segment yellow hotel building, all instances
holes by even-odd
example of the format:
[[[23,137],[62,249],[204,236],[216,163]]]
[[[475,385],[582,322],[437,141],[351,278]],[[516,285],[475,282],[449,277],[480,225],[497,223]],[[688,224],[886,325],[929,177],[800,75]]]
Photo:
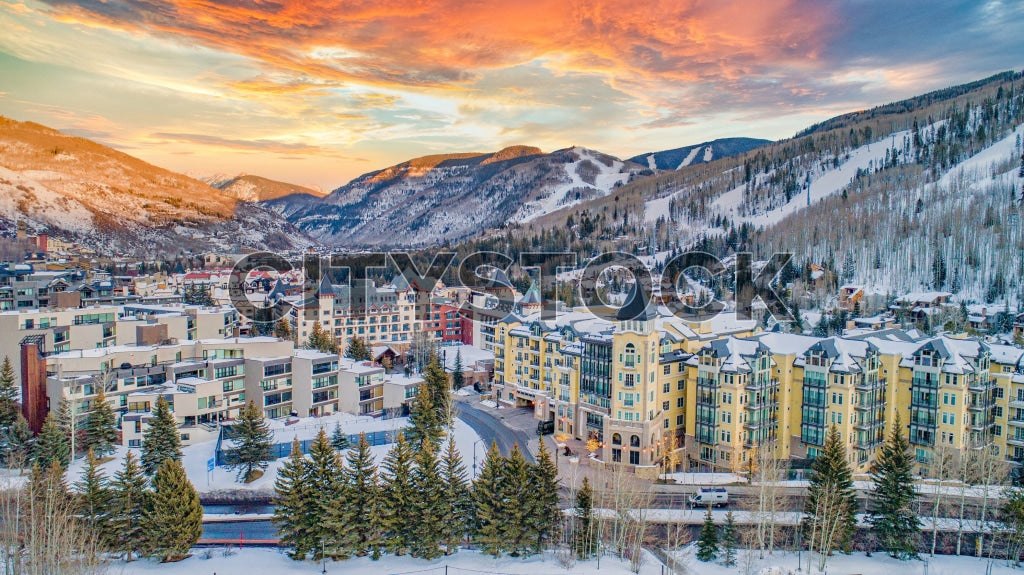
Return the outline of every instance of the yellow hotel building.
[[[556,432],[581,440],[596,439],[600,448],[595,454],[602,462],[634,466],[636,470],[653,476],[666,461],[666,453],[675,439],[677,471],[748,471],[756,447],[770,444],[778,457],[807,460],[816,456],[830,425],[838,428],[856,472],[867,473],[897,414],[915,452],[919,473],[926,475],[937,447],[963,449],[988,445],[1012,463],[1024,460],[1024,349],[958,336],[928,337],[896,329],[849,330],[846,336],[821,338],[793,334],[756,332],[755,321],[738,321],[731,312],[704,323],[682,321],[632,295],[613,322],[582,311],[559,312],[551,320],[540,317],[539,306],[522,308],[499,321],[495,328],[495,400],[510,406],[533,406],[536,419],[554,421]]]

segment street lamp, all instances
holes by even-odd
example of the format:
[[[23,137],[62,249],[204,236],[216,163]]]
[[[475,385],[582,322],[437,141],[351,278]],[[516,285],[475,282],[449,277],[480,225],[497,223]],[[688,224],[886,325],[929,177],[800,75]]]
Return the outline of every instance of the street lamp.
[[[326,562],[325,543],[325,539],[322,539],[322,559],[323,563],[322,574],[326,574],[327,573],[326,568]]]
[[[477,444],[482,444],[484,439],[477,439],[473,444],[473,466],[472,464],[473,472],[473,479],[475,480],[477,476],[477,463],[476,448]]]

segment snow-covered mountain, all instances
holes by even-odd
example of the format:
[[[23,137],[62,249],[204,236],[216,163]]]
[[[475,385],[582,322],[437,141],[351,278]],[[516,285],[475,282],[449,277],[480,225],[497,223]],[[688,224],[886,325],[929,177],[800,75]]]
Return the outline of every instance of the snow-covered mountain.
[[[528,222],[542,215],[597,197],[603,197],[644,170],[642,166],[585,148],[573,147],[545,154],[533,147],[516,146],[493,153],[474,153],[427,156],[364,175],[337,189],[321,201],[289,197],[264,202],[308,234],[326,244],[352,246],[395,246],[416,247],[463,239],[510,222]]]
[[[67,238],[95,248],[102,253],[117,251],[152,254],[175,252],[182,248],[235,251],[242,248],[283,249],[303,247],[311,243],[309,239],[275,214],[256,204],[242,202],[195,179],[154,166],[136,158],[86,139],[68,135],[40,125],[0,117],[0,224],[11,230],[17,220],[24,220],[30,230]]]
[[[282,182],[250,174],[245,174],[234,177],[226,178],[203,179],[206,183],[241,201],[250,202],[260,202],[272,200],[288,196],[303,195],[318,198],[325,196],[325,192],[317,188]]]
[[[654,171],[671,170],[677,170],[688,166],[710,162],[714,160],[740,154],[771,142],[769,140],[750,138],[723,138],[694,145],[656,152],[647,153],[632,157],[629,161],[645,166]]]

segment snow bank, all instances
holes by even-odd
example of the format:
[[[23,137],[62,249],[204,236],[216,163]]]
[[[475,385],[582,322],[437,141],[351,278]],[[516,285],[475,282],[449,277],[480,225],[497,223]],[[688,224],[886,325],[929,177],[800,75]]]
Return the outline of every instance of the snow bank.
[[[626,575],[631,573],[628,563],[611,557],[603,557],[598,571],[596,561],[578,562],[567,569],[559,564],[551,554],[526,558],[507,557],[496,559],[472,550],[462,550],[455,554],[430,561],[404,556],[400,557],[386,556],[376,562],[366,557],[337,562],[327,561],[327,573],[353,575],[404,574],[414,572],[424,575],[465,575],[471,573],[530,575],[581,575],[585,574]],[[250,575],[261,573],[280,575],[307,575],[320,572],[322,564],[309,561],[292,561],[280,550],[256,548],[249,548],[238,551],[236,546],[234,555],[225,557],[220,549],[212,550],[212,558],[203,559],[203,550],[194,550],[192,557],[178,563],[162,564],[146,560],[139,560],[131,563],[115,562],[111,571],[125,574],[192,575],[214,573],[218,575]],[[663,565],[645,550],[646,558],[639,575],[661,575]],[[734,575],[735,567],[729,573]]]

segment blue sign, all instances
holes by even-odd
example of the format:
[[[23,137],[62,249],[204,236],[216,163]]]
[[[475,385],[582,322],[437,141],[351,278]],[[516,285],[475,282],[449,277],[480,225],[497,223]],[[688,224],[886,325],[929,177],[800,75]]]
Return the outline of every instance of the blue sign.
[[[215,467],[215,460],[214,458],[210,458],[207,462],[207,471],[210,472],[214,471]]]

